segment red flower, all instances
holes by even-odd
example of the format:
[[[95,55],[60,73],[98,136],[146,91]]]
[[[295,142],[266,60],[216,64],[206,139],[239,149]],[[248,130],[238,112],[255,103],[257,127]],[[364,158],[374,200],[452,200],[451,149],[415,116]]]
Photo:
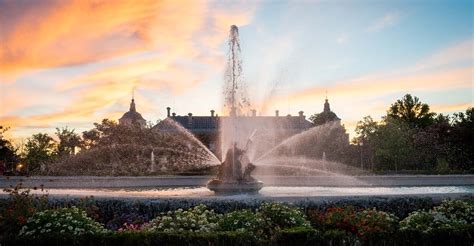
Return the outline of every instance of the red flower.
[[[18,224],[22,225],[26,223],[26,218],[23,216],[21,215],[17,217]]]

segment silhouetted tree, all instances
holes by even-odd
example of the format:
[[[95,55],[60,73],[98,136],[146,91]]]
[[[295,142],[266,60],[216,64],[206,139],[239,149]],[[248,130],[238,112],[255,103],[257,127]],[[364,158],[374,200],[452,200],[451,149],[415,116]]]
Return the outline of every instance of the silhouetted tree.
[[[330,111],[328,112],[323,112],[314,114],[309,117],[309,120],[316,126],[322,125],[333,121],[340,120],[334,112]]]
[[[59,140],[58,147],[58,153],[60,156],[65,155],[70,155],[75,153],[75,151],[76,147],[80,147],[81,143],[81,138],[78,134],[74,132],[74,129],[70,130],[66,127],[61,129],[57,128],[56,129],[56,133],[55,133]]]
[[[42,165],[46,165],[52,162],[56,156],[57,152],[57,147],[56,143],[53,138],[46,134],[42,133],[38,133],[33,135],[27,139],[25,146],[25,154],[24,159],[26,163],[29,172],[34,172],[39,171]]]
[[[19,156],[16,153],[16,151],[11,142],[4,137],[4,133],[10,129],[7,127],[0,126],[0,169],[3,169],[3,171],[12,171],[15,165],[19,160]]]
[[[433,123],[433,119],[436,113],[430,112],[429,105],[421,102],[418,97],[414,97],[407,93],[403,98],[398,100],[393,104],[391,106],[387,112],[387,117],[390,118],[402,121],[416,127],[425,127]]]
[[[471,107],[466,110],[465,114],[464,112],[454,113],[452,127],[448,140],[451,148],[450,153],[449,159],[453,167],[460,169],[469,170],[474,171],[474,152],[473,148],[474,144],[474,122],[473,124],[474,115],[473,108]]]

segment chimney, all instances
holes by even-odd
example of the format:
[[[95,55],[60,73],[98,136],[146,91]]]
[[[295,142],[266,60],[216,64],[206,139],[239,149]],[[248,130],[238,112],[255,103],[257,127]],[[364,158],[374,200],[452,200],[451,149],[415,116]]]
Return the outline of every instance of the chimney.
[[[176,117],[176,113],[173,112],[172,115],[174,117]]]
[[[170,112],[171,108],[169,107],[165,108],[167,109],[167,117],[170,117]]]
[[[278,117],[279,117],[279,110],[276,110],[275,112],[275,116]]]
[[[210,113],[211,111],[211,117],[214,117],[215,110],[211,110]]]
[[[188,125],[192,125],[192,113],[188,113]]]
[[[256,117],[256,112],[257,112],[254,108],[252,111],[251,109],[252,115],[252,117]]]
[[[300,123],[303,123],[305,119],[304,112],[303,111],[299,111],[299,119]]]

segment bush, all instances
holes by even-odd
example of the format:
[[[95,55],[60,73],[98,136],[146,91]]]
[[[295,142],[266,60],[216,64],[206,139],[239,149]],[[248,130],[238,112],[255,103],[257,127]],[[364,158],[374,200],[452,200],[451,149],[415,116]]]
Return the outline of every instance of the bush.
[[[310,224],[305,215],[299,208],[295,207],[291,207],[287,205],[280,203],[263,203],[257,211],[258,216],[260,216],[270,227],[275,228],[282,229],[296,227],[310,227]]]
[[[220,231],[245,231],[256,232],[261,228],[263,223],[263,219],[259,216],[253,212],[249,210],[239,210],[241,211],[236,211],[225,214],[222,217],[219,221],[219,227],[218,225]]]
[[[438,206],[433,208],[434,211],[441,213],[446,216],[449,220],[462,222],[460,223],[474,224],[474,205],[462,200],[445,200]]]
[[[396,232],[398,225],[398,218],[391,214],[382,211],[378,211],[374,208],[358,212],[356,220],[357,236],[364,241],[369,241],[373,243],[383,241],[388,237],[392,235]]]
[[[44,209],[47,205],[47,197],[45,196],[35,197],[30,194],[30,189],[22,189],[21,184],[14,187],[4,189],[4,192],[9,193],[9,197],[7,201],[1,206],[0,213],[0,237],[9,237],[16,236],[20,230],[26,223],[27,221],[36,211]]]
[[[409,245],[414,245],[422,243],[427,246],[430,243],[442,245],[468,245],[474,241],[474,234],[473,207],[474,206],[462,201],[445,201],[440,205],[428,211],[416,211],[412,213],[406,218],[400,221],[400,232],[399,241]]]
[[[181,232],[185,231],[194,232],[206,232],[215,231],[221,216],[220,214],[216,214],[213,210],[208,210],[205,205],[199,205],[187,210],[180,209],[173,211],[169,211],[166,213],[162,212],[161,215],[152,220],[145,228],[146,230],[153,231],[176,232]]]
[[[321,229],[328,230],[334,229],[343,230],[354,234],[357,232],[356,223],[356,210],[351,205],[347,207],[334,207],[328,208],[325,212],[315,211],[310,211],[309,214],[310,218],[313,223],[313,226],[323,228]]]
[[[46,210],[42,212],[35,213],[32,217],[29,218],[25,226],[20,230],[19,235],[21,237],[37,238],[45,235],[46,234],[54,233],[62,235],[72,235],[93,234],[106,231],[105,230],[102,225],[87,216],[86,212],[75,207],[70,208],[62,208],[54,210]]]
[[[255,244],[252,240],[248,233],[230,232],[194,232],[170,233],[160,232],[140,231],[138,232],[125,232],[121,233],[111,232],[96,234],[87,234],[75,236],[73,235],[64,235],[60,237],[56,235],[52,234],[36,239],[23,237],[10,240],[2,243],[2,245],[23,246],[21,245],[50,246],[77,245],[100,246],[106,245],[121,246],[133,246],[137,245],[144,246],[159,246],[166,245],[181,246],[200,245],[204,246],[215,245],[251,245]]]
[[[425,234],[431,234],[434,229],[455,230],[460,226],[465,225],[474,225],[474,206],[462,201],[448,201],[443,202],[440,206],[435,207],[429,211],[416,211],[412,213],[406,218],[400,222],[400,231],[413,231]]]

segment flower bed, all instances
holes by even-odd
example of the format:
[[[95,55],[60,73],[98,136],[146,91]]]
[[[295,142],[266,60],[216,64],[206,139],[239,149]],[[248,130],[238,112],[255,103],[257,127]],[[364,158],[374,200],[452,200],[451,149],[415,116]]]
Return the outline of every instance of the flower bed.
[[[308,203],[290,204],[256,201],[214,201],[207,204],[195,204],[191,202],[173,204],[129,201],[85,199],[63,201],[51,200],[45,205],[46,198],[32,197],[27,190],[11,189],[9,198],[0,202],[0,213],[1,245],[132,245],[331,245],[441,245],[471,245],[474,241],[474,200],[447,200],[438,205],[432,200],[397,199],[368,201],[365,205],[359,199],[351,203],[347,200],[329,203]],[[398,216],[391,212],[394,208],[386,209],[392,205],[396,208],[406,208],[409,204],[414,205],[411,210],[398,211],[406,216]],[[175,209],[176,204],[187,205]],[[367,207],[374,203],[380,206]]]

